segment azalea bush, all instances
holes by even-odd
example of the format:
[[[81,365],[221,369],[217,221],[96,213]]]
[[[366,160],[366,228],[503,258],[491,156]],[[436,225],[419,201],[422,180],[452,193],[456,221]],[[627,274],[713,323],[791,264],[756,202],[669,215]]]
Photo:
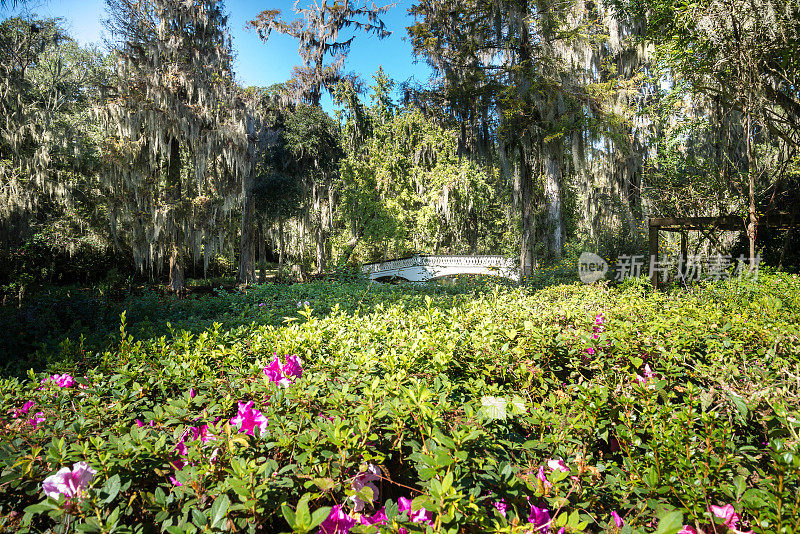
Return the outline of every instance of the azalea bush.
[[[797,375],[800,364],[800,278],[770,273],[755,281],[731,281],[655,294],[641,285],[561,285],[534,292],[515,288],[401,287],[379,289],[359,283],[341,284],[325,295],[302,285],[251,293],[239,319],[205,327],[177,328],[148,335],[134,309],[125,314],[110,348],[79,365],[55,364],[49,370],[0,381],[0,528],[17,531],[148,532],[548,532],[678,533],[795,532],[800,520],[800,466]],[[191,303],[203,314],[203,298]],[[330,299],[342,295],[340,307]]]

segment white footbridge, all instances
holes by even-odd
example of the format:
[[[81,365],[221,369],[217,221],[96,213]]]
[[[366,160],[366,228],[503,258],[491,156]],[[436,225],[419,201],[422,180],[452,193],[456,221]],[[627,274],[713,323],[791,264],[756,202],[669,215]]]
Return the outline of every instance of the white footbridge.
[[[415,255],[411,257],[366,264],[362,265],[362,270],[370,279],[378,281],[401,280],[416,282],[428,281],[460,274],[497,276],[519,281],[519,273],[515,261],[500,256],[482,255]]]

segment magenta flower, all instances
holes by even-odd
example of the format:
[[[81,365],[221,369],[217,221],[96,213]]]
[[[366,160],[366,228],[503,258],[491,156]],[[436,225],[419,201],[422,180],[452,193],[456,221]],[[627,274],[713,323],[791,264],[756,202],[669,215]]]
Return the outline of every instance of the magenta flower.
[[[333,506],[329,515],[320,525],[319,534],[346,534],[356,524],[356,520],[343,512],[341,504]]]
[[[296,355],[291,355],[286,357],[286,362],[283,369],[285,375],[290,376],[296,377],[298,379],[302,377],[302,360]]]
[[[268,420],[260,411],[253,409],[253,401],[246,402],[238,402],[238,415],[230,420],[231,424],[239,428],[239,431],[250,435],[254,435],[254,428],[259,427],[261,435],[267,431]]]
[[[624,521],[619,515],[616,511],[612,511],[610,515],[615,524],[618,528],[620,528],[625,525]]]
[[[38,425],[46,420],[44,416],[43,417],[43,412],[36,412],[32,418],[28,421],[33,427],[35,430],[38,426]]]
[[[153,427],[155,426],[155,422],[156,421],[152,420],[146,425],[139,419],[137,418],[135,421],[136,425],[140,428],[144,427],[145,426]]]
[[[596,315],[595,319],[595,323],[596,325],[601,326],[605,323],[606,320],[603,314],[601,313],[600,313]]]
[[[367,470],[358,474],[351,484],[351,489],[357,492],[361,491],[365,487],[369,487],[372,491],[373,501],[377,500],[379,496],[379,491],[374,482],[379,481],[382,475],[381,469],[373,464],[369,464]],[[353,495],[348,498],[354,503],[353,510],[359,513],[364,507],[365,501],[357,495]]]
[[[359,522],[364,525],[382,525],[388,523],[388,518],[385,511],[385,507],[381,507],[376,513],[371,516],[361,515]]]
[[[190,388],[189,392],[191,400],[192,399],[196,396],[196,393],[194,389],[192,388]]]
[[[432,513],[424,508],[421,508],[415,512],[412,511],[412,501],[404,497],[400,497],[398,500],[398,508],[400,512],[407,512],[411,522],[416,523],[432,524],[433,520]]]
[[[14,409],[12,412],[12,417],[15,419],[21,418],[19,417],[26,414],[35,406],[35,401],[30,400],[26,402],[20,410]]]
[[[723,519],[723,524],[729,529],[735,529],[740,519],[734,508],[731,504],[725,504],[727,505],[719,506],[713,505],[709,506],[709,510],[715,517]]]
[[[547,478],[544,471],[544,466],[540,466],[537,477],[542,483],[543,487],[545,491],[549,490],[552,486],[552,484]]]
[[[61,469],[55,474],[48,477],[43,481],[42,488],[47,497],[58,500],[60,495],[63,495],[66,500],[80,496],[81,492],[86,488],[96,473],[86,462],[79,462],[74,465],[72,469],[65,467]]]
[[[562,459],[554,460],[556,459],[549,459],[547,462],[548,468],[552,471],[570,472],[569,468]]]
[[[498,511],[503,517],[506,517],[507,511],[507,504],[502,497],[499,501],[494,501],[492,504]]]
[[[181,487],[184,485],[178,481],[175,477],[171,476],[170,475],[169,479],[172,484],[177,487]]]
[[[182,440],[177,443],[177,444],[174,450],[175,450],[179,453],[178,454],[182,456],[186,456],[188,454],[188,450],[183,440]]]
[[[53,382],[61,388],[67,388],[75,386],[75,381],[73,377],[68,374],[61,375],[55,374],[45,378],[40,383],[45,384],[49,382]]]
[[[585,349],[585,352],[590,355],[594,355],[595,353],[595,349],[591,347]]]
[[[548,509],[537,507],[532,504],[528,521],[534,525],[536,531],[542,532],[546,532],[549,528],[551,522],[551,518]]]
[[[276,354],[274,359],[268,366],[263,369],[264,373],[271,382],[279,384],[283,387],[287,387],[293,382],[295,378],[300,378],[302,375],[302,362],[299,357],[295,355],[286,357],[286,365],[282,364],[278,356]]]
[[[656,376],[655,375],[650,368],[649,364],[645,364],[644,377],[637,374],[636,379],[637,383],[644,386],[652,379]]]
[[[689,525],[683,525],[682,529],[676,534],[698,534],[697,530],[693,527]]]
[[[209,432],[209,427],[206,423],[198,427],[189,427],[188,432],[194,440],[200,440],[204,444],[212,440],[216,439],[214,435]]]

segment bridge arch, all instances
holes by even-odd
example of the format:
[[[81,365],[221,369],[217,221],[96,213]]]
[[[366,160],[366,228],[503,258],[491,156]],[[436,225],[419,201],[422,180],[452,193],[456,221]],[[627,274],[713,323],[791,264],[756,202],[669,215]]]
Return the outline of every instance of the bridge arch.
[[[406,258],[402,258],[362,265],[362,270],[370,279],[375,280],[398,278],[413,282],[428,281],[462,274],[496,276],[518,281],[519,274],[514,261],[500,256],[430,255],[417,255]]]

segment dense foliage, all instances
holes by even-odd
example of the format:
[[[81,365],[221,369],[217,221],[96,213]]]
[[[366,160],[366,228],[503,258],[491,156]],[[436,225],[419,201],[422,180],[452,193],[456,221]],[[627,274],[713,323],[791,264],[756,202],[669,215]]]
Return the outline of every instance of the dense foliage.
[[[797,184],[800,179],[800,65],[794,52],[800,42],[800,11],[791,0],[658,0],[414,1],[407,29],[384,24],[391,6],[362,1],[296,2],[289,14],[272,9],[250,14],[248,27],[271,47],[273,31],[297,39],[300,63],[289,80],[271,87],[243,87],[235,71],[226,8],[222,1],[109,1],[108,49],[79,46],[58,22],[29,13],[0,23],[0,109],[5,117],[0,134],[0,293],[20,300],[37,285],[76,278],[56,260],[44,271],[19,258],[35,245],[43,258],[88,257],[98,266],[85,272],[84,280],[103,280],[111,263],[126,276],[169,282],[174,292],[183,293],[186,278],[201,270],[206,277],[219,256],[233,264],[240,284],[263,281],[265,262],[276,261],[298,279],[342,266],[416,252],[499,254],[516,258],[525,277],[559,261],[573,245],[610,255],[645,253],[647,237],[640,231],[649,217],[739,215],[747,230],[720,238],[690,234],[690,250],[738,254],[744,250],[786,268],[798,263],[796,235],[758,223],[762,217],[798,212]],[[411,53],[431,68],[433,77],[422,84],[390,79],[383,73],[348,73],[346,62],[351,45],[369,36],[380,39],[406,31]],[[333,96],[333,106],[320,107],[325,92]]]
[[[674,532],[703,528],[705,532],[794,532],[800,515],[796,368],[800,362],[800,279],[791,274],[762,275],[758,282],[729,282],[654,294],[635,281],[617,287],[561,285],[535,292],[487,286],[376,287],[355,283],[255,287],[245,295],[200,298],[170,311],[183,326],[163,335],[131,306],[111,347],[92,362],[53,363],[46,372],[0,381],[3,410],[0,446],[0,512],[4,528],[13,530],[148,531],[310,531],[324,520],[343,528],[359,517],[377,520],[382,531],[460,531]],[[231,318],[238,309],[243,321],[197,329],[207,307]],[[376,531],[374,526],[360,525],[349,531]]]

